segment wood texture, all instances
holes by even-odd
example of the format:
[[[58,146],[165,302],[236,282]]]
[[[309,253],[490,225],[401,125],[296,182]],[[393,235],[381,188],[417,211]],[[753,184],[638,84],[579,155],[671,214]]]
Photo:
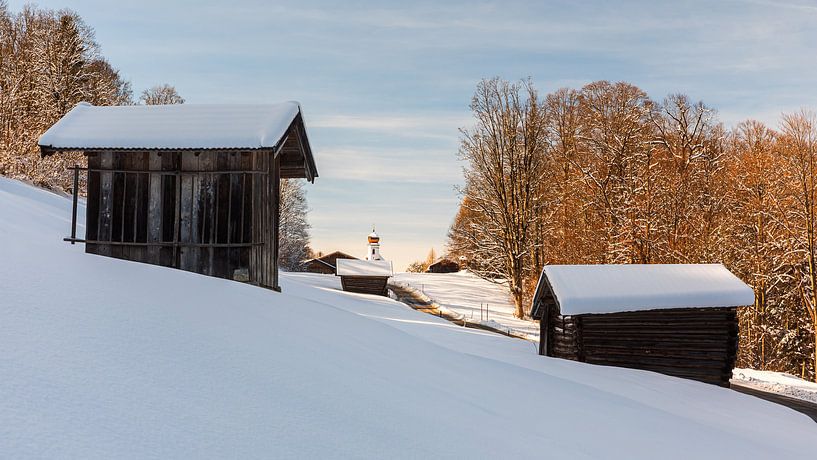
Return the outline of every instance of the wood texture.
[[[346,276],[341,276],[341,283],[344,291],[385,296],[388,296],[387,283],[389,277]]]
[[[641,369],[728,387],[737,354],[738,336],[738,326],[735,308],[689,308],[568,316],[560,316],[557,304],[552,297],[544,296],[539,301],[546,302],[540,311],[548,312],[540,318],[540,354],[594,364]]]

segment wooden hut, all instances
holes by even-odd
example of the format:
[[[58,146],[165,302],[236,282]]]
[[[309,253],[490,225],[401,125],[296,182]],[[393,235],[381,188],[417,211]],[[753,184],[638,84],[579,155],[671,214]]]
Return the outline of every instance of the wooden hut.
[[[542,272],[534,297],[531,316],[540,322],[539,354],[589,363],[648,370],[728,387],[736,356],[738,341],[738,326],[735,307],[754,303],[754,291],[720,264],[703,265],[616,265],[546,266]]]
[[[341,283],[344,291],[378,295],[384,296],[388,296],[387,283],[393,272],[391,261],[379,260],[360,260],[338,259],[336,274],[341,277]]]
[[[336,261],[339,259],[359,260],[355,257],[347,254],[340,251],[336,251],[320,257],[311,259],[304,263],[305,271],[313,273],[332,274],[336,274]]]
[[[460,268],[458,263],[449,259],[444,258],[430,265],[427,269],[427,273],[454,273],[459,272]]]
[[[87,156],[87,167],[74,167],[74,215],[69,242],[87,244],[85,252],[175,268],[213,276],[243,281],[278,290],[279,191],[281,178],[304,178],[313,182],[318,175],[298,102],[288,102],[274,105],[186,105],[95,107],[83,102],[69,112],[40,138],[39,145],[43,156],[78,150]],[[76,206],[80,185],[87,183],[87,205],[84,237],[76,235]]]

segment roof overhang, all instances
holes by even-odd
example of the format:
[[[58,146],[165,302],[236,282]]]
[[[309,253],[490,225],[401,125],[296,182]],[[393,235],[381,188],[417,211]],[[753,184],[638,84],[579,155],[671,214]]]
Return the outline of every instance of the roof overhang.
[[[300,107],[296,101],[278,104],[258,105],[197,105],[193,104],[146,106],[93,106],[87,103],[78,104],[41,136],[38,145],[43,156],[64,152],[123,151],[236,151],[267,150],[280,155],[281,178],[304,178],[312,182],[319,176]]]

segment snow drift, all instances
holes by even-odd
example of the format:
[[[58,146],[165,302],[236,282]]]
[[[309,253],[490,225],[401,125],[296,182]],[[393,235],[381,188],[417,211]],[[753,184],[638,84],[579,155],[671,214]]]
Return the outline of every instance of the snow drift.
[[[0,177],[0,456],[8,458],[39,457],[100,458],[440,457],[565,458],[812,458],[817,426],[805,416],[785,408],[729,390],[641,371],[600,367],[539,357],[531,343],[455,326],[387,299],[336,291],[336,277],[316,275],[284,275],[282,294],[246,285],[175,270],[83,254],[83,248],[60,241],[70,221],[70,203],[67,199]]]

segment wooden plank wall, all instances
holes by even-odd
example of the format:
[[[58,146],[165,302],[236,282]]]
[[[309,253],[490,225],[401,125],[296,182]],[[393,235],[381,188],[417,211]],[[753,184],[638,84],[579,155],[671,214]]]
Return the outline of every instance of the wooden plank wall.
[[[738,333],[735,308],[717,309],[681,309],[620,313],[613,315],[581,315],[581,344],[585,362],[643,369],[720,385],[728,386],[736,358]]]
[[[388,277],[373,277],[351,276],[341,276],[341,282],[343,290],[351,292],[388,296],[387,284]]]
[[[101,242],[86,244],[86,252],[177,268],[213,276],[239,279],[243,268],[245,280],[249,271],[249,281],[271,288],[277,287],[277,236],[279,186],[277,178],[280,170],[268,151],[209,151],[199,152],[139,151],[117,152],[90,152],[88,160],[90,169],[113,170],[88,173],[88,202],[86,239]],[[236,244],[248,244],[253,242],[262,243],[252,247],[225,247]],[[248,174],[253,167],[263,168],[263,174]],[[223,174],[214,171],[241,171]]]
[[[707,308],[703,309],[677,309],[570,316],[561,316],[553,309],[548,321],[547,342],[547,355],[589,363],[647,370],[728,387],[737,354],[738,334],[735,308]]]

